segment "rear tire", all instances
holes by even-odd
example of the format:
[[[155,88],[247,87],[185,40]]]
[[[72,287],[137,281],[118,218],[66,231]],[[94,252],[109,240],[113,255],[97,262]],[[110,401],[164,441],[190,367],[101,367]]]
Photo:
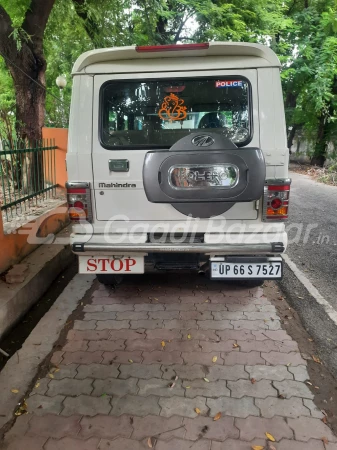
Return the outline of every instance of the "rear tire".
[[[111,286],[115,286],[119,285],[122,281],[123,280],[123,276],[122,275],[104,274],[97,274],[96,276],[98,281],[102,284],[104,285]]]

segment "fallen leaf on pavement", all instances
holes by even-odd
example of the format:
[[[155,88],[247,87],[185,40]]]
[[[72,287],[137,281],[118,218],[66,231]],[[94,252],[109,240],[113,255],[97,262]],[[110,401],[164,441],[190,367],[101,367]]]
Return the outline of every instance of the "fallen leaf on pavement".
[[[27,409],[28,407],[26,402],[21,403],[23,404],[19,404],[19,406],[15,413],[15,416],[20,416],[24,414],[27,414],[28,413]]]
[[[40,385],[40,383],[36,383],[35,388],[37,389]]]
[[[309,381],[308,381],[305,383],[309,385],[312,386],[312,383]]]
[[[327,424],[327,417],[325,416],[320,420],[324,423]]]
[[[190,389],[191,387],[190,386],[186,386],[185,389]]]
[[[252,384],[255,384],[256,383],[256,379],[252,378],[251,381]]]
[[[239,344],[235,343],[233,344],[233,348],[237,348],[240,347]]]
[[[266,450],[276,450],[276,449],[271,443],[270,445],[270,441],[268,444],[268,449]]]
[[[317,356],[313,355],[312,356],[313,361],[319,364],[321,364],[321,362],[319,358]]]
[[[187,336],[188,339],[191,339],[191,335],[189,333]]]
[[[205,378],[203,378],[205,382],[209,383],[209,379]]]
[[[218,357],[216,356],[215,355],[212,359],[212,362],[215,363],[217,361]]]
[[[202,411],[198,408],[195,408],[195,412],[198,414],[202,413],[200,412]]]
[[[166,345],[165,341],[161,341],[161,346],[164,348]]]
[[[267,432],[265,434],[268,440],[273,441],[271,442],[275,442],[275,440],[274,436]]]
[[[221,418],[222,414],[221,412],[218,412],[213,419],[215,421],[219,420]]]
[[[19,393],[19,390],[17,389],[12,389],[11,392],[15,394]]]
[[[322,437],[322,440],[325,445],[329,444],[329,442],[327,438],[326,437]]]
[[[314,340],[315,339],[308,338],[309,343],[310,342],[313,342]]]
[[[131,359],[127,360],[131,363],[133,363],[133,360]]]
[[[285,396],[283,394],[279,394],[278,397],[280,399],[285,399]]]
[[[149,437],[147,441],[147,444],[149,448],[153,448],[153,447],[155,443],[155,442],[154,438],[150,437]]]
[[[50,373],[48,374],[49,378],[53,379],[54,377],[54,375]]]
[[[251,446],[252,450],[264,450],[264,447],[262,446],[252,446],[252,448]]]

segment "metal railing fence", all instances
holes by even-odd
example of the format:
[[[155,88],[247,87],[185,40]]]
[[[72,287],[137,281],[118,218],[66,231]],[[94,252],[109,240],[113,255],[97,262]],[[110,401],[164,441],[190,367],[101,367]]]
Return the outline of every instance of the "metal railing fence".
[[[37,141],[31,142],[14,141],[14,145],[6,141],[1,141],[0,146],[0,207],[4,214],[7,221],[21,214],[27,213],[31,208],[56,194],[56,160],[55,152],[56,148],[54,139],[45,139]]]

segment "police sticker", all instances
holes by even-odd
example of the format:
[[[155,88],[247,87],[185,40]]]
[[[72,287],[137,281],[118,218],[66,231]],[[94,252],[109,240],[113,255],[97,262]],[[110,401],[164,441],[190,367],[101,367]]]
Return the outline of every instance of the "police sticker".
[[[242,87],[243,85],[243,81],[241,80],[226,80],[224,81],[216,81],[215,83],[215,87],[218,88],[223,88],[238,87]]]

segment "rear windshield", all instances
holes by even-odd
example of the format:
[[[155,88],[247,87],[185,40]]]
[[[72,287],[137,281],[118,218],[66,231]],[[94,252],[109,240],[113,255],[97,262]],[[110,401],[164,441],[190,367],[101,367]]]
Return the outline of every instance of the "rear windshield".
[[[118,148],[170,148],[175,142],[191,132],[201,130],[220,133],[228,137],[239,146],[246,145],[251,139],[250,89],[248,81],[244,78],[235,76],[218,79],[213,78],[149,81],[110,81],[104,84],[101,91],[101,142],[104,147],[109,149]]]

